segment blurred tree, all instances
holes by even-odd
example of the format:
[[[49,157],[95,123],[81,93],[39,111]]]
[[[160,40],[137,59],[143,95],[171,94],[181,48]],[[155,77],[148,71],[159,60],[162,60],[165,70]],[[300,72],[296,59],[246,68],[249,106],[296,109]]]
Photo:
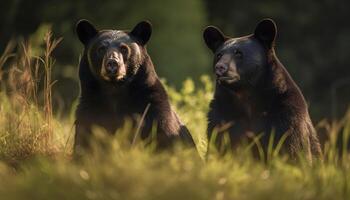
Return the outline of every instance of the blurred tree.
[[[205,0],[208,17],[210,23],[219,27],[227,34],[233,37],[249,34],[253,32],[256,24],[262,19],[267,17],[272,18],[276,21],[279,30],[277,41],[277,53],[283,63],[296,81],[301,87],[307,99],[310,103],[311,112],[317,119],[332,115],[330,114],[336,112],[339,116],[343,115],[349,105],[350,99],[350,94],[349,90],[350,84],[350,58],[347,53],[350,48],[350,28],[348,20],[350,16],[349,9],[350,5],[350,1],[343,0],[329,1],[331,0],[311,1],[298,0],[290,1],[276,1],[272,0],[262,1],[257,0],[245,1],[220,0],[216,1]],[[336,107],[331,105],[331,100],[334,96],[336,95]],[[337,92],[332,92],[333,87]]]

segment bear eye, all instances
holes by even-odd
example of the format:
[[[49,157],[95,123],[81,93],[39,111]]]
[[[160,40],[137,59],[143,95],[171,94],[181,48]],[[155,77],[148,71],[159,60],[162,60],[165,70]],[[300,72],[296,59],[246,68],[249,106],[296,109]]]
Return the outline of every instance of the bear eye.
[[[216,55],[216,59],[220,59],[223,55],[222,53],[217,53]]]
[[[98,48],[97,50],[99,54],[104,54],[106,52],[107,48],[107,46],[103,45],[99,47]]]
[[[127,46],[123,45],[120,47],[120,50],[123,55],[127,55],[129,50]]]
[[[242,58],[243,56],[243,54],[240,50],[236,49],[235,48],[234,52],[233,52],[235,57],[238,58]]]

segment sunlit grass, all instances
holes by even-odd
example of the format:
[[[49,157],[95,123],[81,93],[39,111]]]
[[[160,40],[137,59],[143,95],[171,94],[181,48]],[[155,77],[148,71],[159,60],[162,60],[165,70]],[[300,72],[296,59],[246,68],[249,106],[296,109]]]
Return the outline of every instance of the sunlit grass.
[[[55,63],[50,53],[58,43],[47,35],[46,42],[47,51],[42,56],[32,55],[30,45],[19,43],[17,53],[11,53],[16,44],[11,42],[6,51],[0,58],[1,85],[0,98],[0,199],[175,199],[320,199],[350,199],[350,181],[349,153],[346,146],[350,133],[350,112],[342,120],[331,122],[324,121],[317,127],[324,140],[324,162],[314,162],[312,166],[306,162],[290,162],[286,156],[278,155],[279,147],[269,148],[267,162],[262,162],[266,158],[254,159],[249,149],[257,143],[248,144],[239,148],[235,152],[219,155],[213,150],[205,157],[207,148],[206,127],[206,115],[213,90],[212,82],[208,76],[203,76],[198,87],[190,78],[184,82],[182,89],[178,91],[171,87],[167,88],[172,104],[191,132],[197,145],[197,150],[184,149],[180,145],[171,152],[155,152],[151,145],[145,146],[142,142],[130,143],[125,137],[133,137],[136,131],[127,124],[114,136],[107,136],[100,127],[95,128],[95,141],[92,152],[77,161],[71,159],[73,136],[73,119],[58,119],[53,115],[51,95],[53,81],[51,77],[51,70]]]

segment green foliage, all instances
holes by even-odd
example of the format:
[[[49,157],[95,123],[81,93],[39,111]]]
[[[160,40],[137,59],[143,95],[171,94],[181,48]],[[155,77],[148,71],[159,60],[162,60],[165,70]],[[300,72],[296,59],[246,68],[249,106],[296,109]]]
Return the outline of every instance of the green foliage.
[[[184,124],[189,128],[197,145],[197,149],[203,158],[206,151],[207,143],[206,133],[207,117],[208,107],[213,95],[213,86],[212,82],[208,76],[204,75],[200,79],[200,86],[196,87],[193,80],[187,78],[183,83],[181,90],[179,91],[171,87],[168,87],[167,90],[172,104],[179,115]]]
[[[196,157],[193,152],[181,151],[174,154],[157,154],[146,152],[141,149],[128,150],[124,149],[116,149],[109,154],[102,154],[89,157],[81,164],[72,163],[64,160],[37,159],[23,165],[14,175],[8,167],[1,165],[0,172],[0,195],[5,199],[96,199],[282,199],[347,199],[349,195],[349,168],[336,166],[328,163],[313,167],[303,167],[276,161],[272,166],[267,167],[261,163],[244,161],[235,158],[225,159],[212,159],[205,163]]]

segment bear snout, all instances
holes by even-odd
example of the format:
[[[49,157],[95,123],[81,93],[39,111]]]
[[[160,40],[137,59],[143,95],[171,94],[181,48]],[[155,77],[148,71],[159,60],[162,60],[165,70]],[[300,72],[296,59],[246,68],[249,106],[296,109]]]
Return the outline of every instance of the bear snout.
[[[111,58],[106,58],[103,63],[101,73],[102,77],[106,80],[111,81],[119,81],[124,79],[126,75],[126,67],[124,63],[120,59],[113,57]]]
[[[116,74],[120,65],[117,59],[109,59],[106,61],[106,65],[105,67],[108,74],[112,74],[112,75]]]
[[[239,75],[235,65],[232,62],[228,64],[221,62],[220,62],[215,65],[215,72],[217,79],[218,83],[222,83],[231,84],[239,81],[240,79],[240,75]]]
[[[126,67],[124,62],[123,57],[120,52],[119,52],[114,49],[110,49],[107,53],[104,59],[103,63],[103,67],[102,74],[112,79],[113,80],[118,80],[123,79],[126,74]]]
[[[221,76],[225,74],[227,72],[228,68],[228,66],[224,64],[220,63],[216,65],[215,66],[215,73],[217,76]]]

